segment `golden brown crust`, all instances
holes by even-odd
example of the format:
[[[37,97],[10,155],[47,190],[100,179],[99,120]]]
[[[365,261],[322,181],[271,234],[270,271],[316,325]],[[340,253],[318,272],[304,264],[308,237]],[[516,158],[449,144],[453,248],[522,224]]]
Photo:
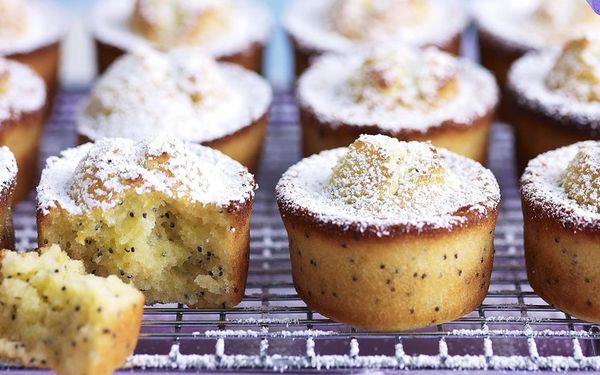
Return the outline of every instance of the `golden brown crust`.
[[[512,89],[508,89],[506,94],[505,101],[512,111],[511,118],[515,131],[515,141],[518,167],[521,172],[525,169],[529,160],[544,152],[585,140],[600,140],[600,132],[595,124],[589,123],[582,123],[581,119],[567,116],[558,117],[538,107],[529,105],[529,101],[524,100]]]
[[[401,330],[438,324],[455,319],[472,310],[483,301],[489,284],[493,260],[493,232],[496,220],[495,214],[486,219],[467,227],[442,233],[419,235],[412,234],[390,238],[357,238],[310,225],[296,217],[283,217],[290,242],[290,253],[294,283],[299,295],[311,308],[335,320],[357,327],[378,331]]]
[[[359,126],[347,124],[332,124],[320,120],[309,107],[300,106],[300,121],[302,128],[302,144],[303,154],[307,156],[328,149],[347,146],[353,142],[362,134],[384,134],[405,141],[431,141],[435,147],[442,147],[485,164],[487,157],[488,141],[490,128],[493,121],[495,108],[489,109],[487,113],[468,124],[459,124],[450,120],[429,128],[424,132],[414,130],[404,129],[397,131],[391,131],[380,128],[376,125],[368,126]]]
[[[308,49],[300,45],[294,37],[293,35],[287,34],[292,43],[294,56],[296,78],[300,77],[301,74],[305,72],[310,65],[312,60],[325,52],[312,49]],[[460,51],[461,35],[457,33],[450,41],[445,44],[433,45],[444,51],[448,52],[455,55],[459,55]]]
[[[522,203],[524,218],[524,242],[528,279],[534,290],[546,301],[557,308],[579,318],[600,323],[600,295],[596,292],[600,287],[600,222],[597,229],[590,228],[583,230],[566,226],[559,220],[530,202],[522,194]]]
[[[269,111],[267,110],[260,118],[254,121],[249,125],[244,127],[233,133],[212,141],[201,143],[204,145],[220,151],[248,168],[251,173],[256,173],[262,152],[263,145],[268,123]],[[94,141],[89,138],[79,133],[78,138],[78,143],[81,144]]]
[[[263,55],[264,45],[258,42],[254,42],[245,49],[235,54],[219,57],[217,61],[233,63],[258,73],[262,73]],[[102,75],[112,63],[112,62],[125,53],[125,51],[115,46],[96,39],[95,42],[97,53],[97,59],[98,73]]]
[[[37,185],[38,179],[38,164],[40,144],[43,130],[44,112],[44,107],[36,111],[18,114],[9,119],[4,121],[0,121],[0,145],[5,145],[14,153],[18,168],[17,181],[13,196],[13,205],[27,198],[31,190]]]

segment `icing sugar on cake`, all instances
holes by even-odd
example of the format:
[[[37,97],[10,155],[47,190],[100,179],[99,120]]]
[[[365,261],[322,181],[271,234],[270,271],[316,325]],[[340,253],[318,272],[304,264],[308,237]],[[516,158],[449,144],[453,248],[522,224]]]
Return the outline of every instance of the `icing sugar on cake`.
[[[13,153],[5,145],[0,148],[0,191],[3,191],[14,184],[18,170],[15,158]]]
[[[77,120],[78,132],[92,139],[107,137],[124,137],[138,140],[161,133],[167,133],[190,142],[204,142],[214,140],[233,133],[259,119],[267,112],[272,99],[271,87],[261,77],[254,73],[230,64],[218,64],[197,51],[177,50],[164,54],[146,49],[123,57],[116,61],[98,82],[93,91],[89,101]]]
[[[258,2],[254,0],[234,0],[231,15],[230,26],[226,31],[205,40],[200,43],[195,43],[193,47],[201,48],[206,53],[217,58],[235,54],[246,49],[253,43],[265,43],[269,35],[272,22],[268,11]],[[135,0],[105,0],[96,5],[90,18],[91,26],[95,38],[105,43],[130,51],[136,50],[141,47],[153,46],[158,47],[130,28],[130,17],[134,11]]]
[[[44,83],[32,70],[24,65],[13,61],[0,58],[0,122],[14,118],[19,116],[23,113],[37,111],[45,104],[46,95],[46,91]]]
[[[542,0],[478,0],[473,2],[472,12],[479,27],[508,44],[516,47],[528,49],[533,48],[540,48],[550,45],[559,45],[574,34],[590,31],[600,30],[600,21],[588,5],[583,1],[561,0],[546,1]]]
[[[553,68],[561,55],[560,51],[556,49],[549,49],[541,51],[529,53],[515,62],[509,71],[508,80],[509,89],[514,93],[517,100],[526,103],[528,107],[532,107],[552,116],[560,118],[567,118],[574,123],[593,130],[600,130],[600,101],[578,99],[579,94],[571,95],[568,91],[580,92],[587,91],[585,82],[579,83],[573,78],[568,79],[569,88],[558,90],[549,88],[547,84],[549,75],[553,74]]]
[[[558,219],[565,227],[576,230],[595,229],[600,228],[600,210],[597,205],[599,188],[598,182],[600,165],[600,142],[594,141],[587,141],[578,143],[551,151],[543,154],[530,161],[521,180],[523,197],[531,204]],[[580,203],[576,198],[580,197],[586,198]],[[590,157],[582,157],[581,153],[588,155]]]
[[[422,52],[406,48],[387,45],[372,50],[366,49],[350,54],[335,55],[331,54],[320,57],[301,78],[298,85],[298,96],[300,104],[311,111],[322,121],[327,122],[334,126],[340,124],[362,126],[376,125],[382,129],[394,131],[407,130],[426,132],[430,127],[449,122],[457,124],[470,124],[472,120],[483,116],[494,108],[498,99],[498,89],[491,74],[466,59],[456,59],[443,52],[430,48]],[[399,87],[394,87],[392,92],[386,87],[381,95],[373,91],[365,92],[363,101],[357,100],[356,91],[352,85],[365,62],[377,55],[399,55],[399,59],[390,58],[387,64],[384,56],[382,66],[377,69],[384,71],[383,80],[391,75],[401,77]],[[435,99],[435,105],[420,106],[424,94],[441,91],[445,83],[453,83],[447,93]],[[396,99],[400,99],[413,104],[407,107]],[[406,60],[407,70],[399,61]],[[418,67],[423,64],[427,64],[428,68]],[[396,69],[402,74],[394,74]],[[390,96],[394,100],[390,103]]]
[[[30,52],[41,47],[55,43],[62,37],[65,32],[65,21],[56,6],[50,0],[30,0],[24,2],[24,8],[22,14],[23,19],[18,22],[21,26],[19,32],[15,34],[8,35],[4,38],[0,33],[0,55],[7,55]],[[0,23],[2,23],[3,18],[0,13]]]
[[[454,0],[427,0],[427,10],[420,23],[404,27],[405,23],[395,22],[395,32],[391,32],[388,27],[379,31],[375,28],[371,27],[363,33],[369,32],[369,43],[387,41],[402,42],[417,46],[447,43],[464,29],[468,21],[462,2]],[[284,23],[287,30],[301,46],[310,50],[343,52],[354,48],[363,41],[350,38],[335,30],[330,21],[330,12],[336,0],[296,0],[291,3],[285,15]]]
[[[451,229],[466,223],[468,215],[482,217],[497,208],[500,198],[499,188],[493,174],[476,162],[441,149],[436,151],[430,144],[415,142],[400,142],[393,138],[379,135],[375,136],[362,135],[351,147],[331,150],[306,158],[290,168],[282,177],[277,186],[277,198],[279,203],[294,211],[308,215],[322,225],[332,224],[345,230],[352,229],[362,232],[373,231],[379,236],[389,235],[401,225],[400,231],[421,231],[427,229]]]
[[[184,199],[203,204],[213,204],[225,207],[234,204],[242,204],[253,197],[255,188],[253,177],[243,166],[217,151],[195,144],[187,144],[172,137],[165,136],[137,142],[121,138],[105,139],[63,151],[59,157],[49,157],[38,187],[38,206],[43,214],[47,214],[49,209],[59,206],[73,214],[80,214],[96,208],[107,209],[119,204],[118,195],[129,189],[135,189],[136,193],[160,192],[170,198]]]

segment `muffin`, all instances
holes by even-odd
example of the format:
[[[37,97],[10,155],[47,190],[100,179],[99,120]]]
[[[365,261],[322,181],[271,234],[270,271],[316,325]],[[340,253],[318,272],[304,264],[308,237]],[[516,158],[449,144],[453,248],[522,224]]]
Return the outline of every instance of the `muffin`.
[[[17,165],[13,154],[6,146],[0,147],[0,248],[14,250],[15,246],[15,240],[11,206],[17,178]]]
[[[600,19],[584,0],[478,0],[473,2],[473,11],[478,30],[480,53],[480,57],[482,64],[493,72],[502,88],[506,85],[508,71],[513,62],[529,51],[537,50],[552,46],[560,46],[575,34],[587,31],[600,32]]]
[[[600,141],[585,141],[542,154],[530,161],[521,180],[521,193],[524,218],[524,230],[525,252],[528,278],[532,287],[545,301],[561,310],[578,318],[594,322],[600,324],[600,297],[597,292],[600,281]]]
[[[272,22],[268,11],[256,0],[106,0],[98,3],[92,11],[91,28],[97,49],[98,72],[103,73],[115,59],[127,51],[134,51],[142,47],[151,47],[162,50],[169,50],[175,47],[195,47],[221,61],[237,64],[257,72],[261,72],[263,50],[269,37]]]
[[[71,257],[82,261],[87,271],[100,276],[116,275],[125,282],[134,285],[144,293],[147,303],[179,303],[194,307],[230,307],[240,302],[244,292],[248,265],[249,223],[255,188],[253,176],[241,165],[219,152],[203,146],[184,143],[172,137],[164,136],[137,142],[125,139],[105,139],[63,151],[60,157],[49,157],[38,188],[37,211],[39,245],[58,243]]]
[[[121,137],[139,140],[159,134],[169,134],[184,140],[205,145],[219,150],[246,166],[252,171],[256,170],[260,157],[268,121],[268,113],[272,97],[271,89],[268,83],[258,75],[232,64],[224,63],[217,64],[210,58],[192,50],[178,50],[165,54],[148,50],[122,57],[103,75],[97,83],[77,120],[77,129],[81,143],[98,140],[107,137]]]
[[[346,54],[331,54],[322,57],[299,79],[298,96],[302,134],[302,148],[305,156],[324,150],[350,145],[360,134],[382,134],[408,141],[430,141],[437,147],[442,147],[481,162],[486,161],[488,137],[498,97],[497,87],[491,74],[466,59],[459,59],[433,48],[422,50],[386,45]]]
[[[60,40],[65,32],[65,23],[60,12],[51,2],[44,0],[0,0],[0,56],[23,63],[31,68],[44,80],[50,97],[54,96],[58,87],[58,80],[60,53]]]
[[[521,170],[526,166],[527,161],[544,152],[580,141],[600,139],[600,38],[588,36],[569,41],[561,50],[548,50],[530,53],[518,60],[510,70],[508,85],[507,99],[513,110],[517,157]]]
[[[121,365],[135,348],[141,324],[144,301],[142,293],[122,282],[114,276],[104,278],[86,274],[80,261],[71,260],[58,246],[52,245],[36,252],[18,253],[7,250],[1,251],[0,290],[0,357],[28,367],[48,367],[61,375],[108,375]]]
[[[364,45],[376,45],[386,42],[392,44],[408,44],[419,47],[428,46],[435,46],[457,55],[460,48],[460,37],[468,22],[466,11],[461,0],[294,0],[285,14],[284,24],[293,43],[295,56],[295,66],[297,77],[306,70],[314,58],[326,52],[348,52]]]
[[[494,251],[493,236],[500,197],[498,185],[492,173],[476,162],[423,142],[403,142],[381,135],[363,135],[349,147],[325,151],[302,160],[285,172],[277,186],[277,201],[288,236],[294,284],[299,295],[312,309],[328,317],[355,327],[380,331],[402,330],[439,324],[455,319],[470,311],[482,302],[489,286]]]
[[[43,80],[31,69],[20,63],[0,58],[0,145],[6,145],[14,154],[18,167],[17,181],[13,196],[15,202],[25,199],[36,184],[38,179],[38,163],[40,144],[43,130],[44,112],[46,101],[46,91]]]

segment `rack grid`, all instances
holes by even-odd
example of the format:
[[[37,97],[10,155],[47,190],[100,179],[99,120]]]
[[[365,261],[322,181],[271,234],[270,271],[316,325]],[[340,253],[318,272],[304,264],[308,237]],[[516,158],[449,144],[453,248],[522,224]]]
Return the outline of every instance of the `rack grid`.
[[[292,371],[326,369],[430,369],[495,370],[600,370],[600,328],[555,310],[534,293],[527,281],[523,256],[522,218],[513,159],[512,133],[507,125],[498,123],[493,126],[490,154],[490,166],[500,182],[503,198],[495,239],[496,252],[490,289],[482,305],[461,319],[432,327],[404,332],[384,333],[361,331],[332,321],[308,308],[297,295],[292,284],[287,239],[274,199],[274,186],[280,175],[299,158],[297,112],[293,95],[287,91],[277,91],[275,97],[263,160],[258,177],[259,185],[251,225],[251,256],[247,290],[242,303],[231,309],[190,309],[180,305],[146,306],[139,345],[124,367],[140,370],[160,369],[177,370],[267,370]],[[61,93],[44,139],[43,156],[52,155],[75,143],[74,119],[80,102],[87,90],[69,90]],[[14,216],[18,249],[34,248],[36,235],[33,198],[15,207]]]

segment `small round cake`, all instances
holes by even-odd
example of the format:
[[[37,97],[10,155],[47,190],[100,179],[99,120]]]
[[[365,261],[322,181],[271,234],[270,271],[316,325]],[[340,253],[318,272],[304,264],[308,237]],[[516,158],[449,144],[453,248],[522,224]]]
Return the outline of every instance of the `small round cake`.
[[[380,44],[386,42],[393,44],[409,44],[417,47],[434,46],[455,54],[459,53],[460,37],[469,20],[461,0],[295,0],[290,5],[285,15],[284,23],[294,45],[296,72],[298,76],[312,63],[313,58],[326,52],[350,52],[358,46]]]
[[[524,218],[524,235],[527,270],[529,281],[534,290],[548,303],[569,314],[582,319],[600,323],[600,296],[597,292],[600,285],[600,141],[585,141],[542,154],[530,161],[521,180],[521,193]]]
[[[26,198],[31,190],[35,187],[38,177],[38,162],[40,145],[43,129],[43,121],[46,102],[46,91],[43,80],[30,68],[20,63],[0,58],[0,145],[5,145],[14,153],[19,169],[13,201],[17,202]]]
[[[272,99],[272,92],[268,83],[255,73],[229,63],[218,63],[195,50],[181,49],[165,54],[148,50],[126,55],[119,59],[98,81],[77,120],[77,129],[81,143],[98,140],[107,137],[119,137],[139,140],[159,134],[168,134],[190,142],[199,143],[217,149],[255,171],[259,161],[268,121],[268,113]]]
[[[256,185],[252,175],[241,165],[218,151],[196,144],[186,143],[166,135],[137,142],[119,138],[108,138],[63,151],[60,157],[49,157],[38,188],[37,207],[38,245],[57,244],[74,259],[82,260],[88,272],[101,276],[115,275],[144,292],[147,303],[179,303],[194,307],[224,308],[236,305],[243,298],[248,267],[249,223]]]
[[[560,46],[575,34],[587,31],[596,33],[600,32],[600,19],[586,2],[582,0],[478,0],[473,2],[474,8],[474,16],[478,27],[480,50],[480,56],[482,64],[494,73],[501,87],[505,86],[509,69],[513,62],[527,52],[551,46]]]
[[[491,74],[468,60],[457,58],[432,47],[422,50],[386,45],[345,54],[330,54],[322,57],[302,75],[297,86],[302,130],[302,147],[305,156],[327,149],[348,146],[362,134],[382,134],[408,141],[430,141],[437,147],[442,147],[481,162],[486,161],[489,132],[498,98],[498,89]]]
[[[35,71],[45,81],[50,99],[55,95],[58,85],[58,76],[60,53],[60,41],[66,31],[65,24],[61,13],[53,3],[47,0],[0,0],[0,56],[21,62]]]
[[[15,158],[11,151],[6,146],[0,147],[0,249],[6,249],[15,250],[15,238],[11,207],[13,200],[13,195],[17,179],[17,166]]]
[[[365,329],[382,331],[401,330],[438,324],[455,319],[471,311],[483,301],[489,285],[494,253],[493,236],[500,198],[499,188],[493,174],[476,162],[423,142],[403,142],[381,135],[363,135],[350,146],[322,152],[304,159],[285,172],[276,188],[278,205],[288,235],[294,285],[301,298],[316,311],[337,321]]]
[[[544,152],[580,141],[600,139],[600,38],[588,36],[569,41],[561,50],[548,50],[528,54],[517,61],[510,71],[507,94],[507,99],[513,110],[512,118],[515,129],[516,147],[519,166],[522,170],[530,159]]]
[[[101,73],[118,57],[128,51],[134,51],[142,47],[151,47],[161,50],[169,50],[175,47],[189,47],[200,48],[207,54],[221,61],[234,63],[257,72],[261,72],[263,50],[269,38],[272,21],[267,9],[255,0],[105,0],[97,4],[92,12],[91,27],[97,49],[98,68]]]

